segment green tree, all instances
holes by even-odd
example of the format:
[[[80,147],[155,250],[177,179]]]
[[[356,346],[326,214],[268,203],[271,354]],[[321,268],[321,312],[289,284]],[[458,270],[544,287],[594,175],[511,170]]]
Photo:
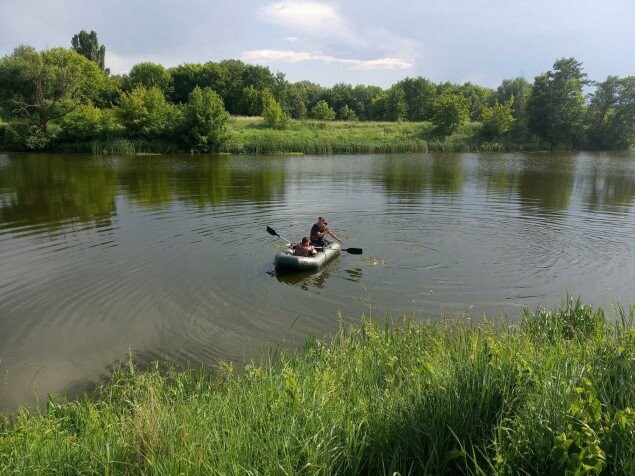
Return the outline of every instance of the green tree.
[[[514,121],[510,129],[509,134],[510,138],[515,141],[521,143],[526,141],[528,130],[528,120],[527,107],[528,99],[531,93],[532,86],[523,77],[518,77],[514,79],[505,79],[497,89],[496,94],[496,98],[500,104],[505,103],[513,98],[513,111]]]
[[[121,92],[124,88],[124,76],[120,75],[111,75],[106,76],[102,83],[101,88],[96,91],[92,102],[98,107],[103,108],[111,108],[117,101]]]
[[[433,102],[437,94],[435,84],[421,76],[416,78],[406,78],[397,84],[403,89],[405,97],[405,101],[408,107],[407,118],[410,121],[427,121],[431,120],[433,113]]]
[[[275,89],[276,84],[274,76],[267,67],[246,64],[241,61],[234,59],[221,61],[219,65],[225,72],[227,78],[224,91],[217,91],[222,97],[227,110],[232,114],[238,114],[240,110],[240,101],[243,89],[246,87],[251,86],[258,90],[263,90],[267,88],[272,91]]]
[[[270,128],[279,129],[285,129],[289,123],[289,117],[276,100],[270,90],[267,87],[262,93],[262,114],[266,123]]]
[[[248,86],[243,89],[240,101],[239,108],[239,112],[241,115],[254,116],[261,116],[263,108],[262,101],[262,93],[252,86]]]
[[[157,87],[146,88],[141,86],[130,92],[123,92],[119,99],[119,104],[115,109],[116,117],[125,129],[127,135],[134,138],[138,137],[150,139],[167,136],[178,121],[178,111],[174,105],[168,103],[161,89]]]
[[[574,147],[581,144],[583,131],[583,121],[585,114],[585,106],[583,92],[583,86],[587,84],[586,75],[582,70],[582,63],[572,58],[563,58],[556,61],[553,66],[553,71],[549,71],[536,77],[534,83],[528,105],[530,131],[553,147]]]
[[[352,93],[353,99],[353,106],[352,108],[360,119],[361,120],[370,120],[374,118],[373,99],[382,95],[383,91],[380,87],[376,86],[356,85],[353,89]]]
[[[99,138],[106,138],[116,136],[120,132],[121,127],[116,121],[112,109],[100,109],[90,104],[86,104],[78,107],[63,118],[60,124],[60,131],[57,138],[65,142],[77,142],[90,141]]]
[[[615,76],[609,76],[604,82],[598,83],[595,92],[592,94],[586,117],[588,143],[590,147],[598,149],[626,149],[634,143],[635,127],[635,76],[631,76],[621,79]]]
[[[327,93],[326,89],[319,85],[308,81],[299,81],[301,82],[292,83],[289,88],[291,94],[296,96],[298,101],[292,110],[293,111],[293,116],[301,119],[303,111],[305,114],[322,99],[324,99]]]
[[[400,86],[396,85],[388,90],[385,101],[384,119],[390,121],[403,121],[407,115],[407,107],[404,90]]]
[[[357,115],[355,113],[348,105],[344,105],[337,113],[337,119],[343,121],[357,121],[358,119]]]
[[[198,86],[189,94],[189,99],[183,110],[183,119],[182,123],[183,135],[186,145],[195,151],[202,152],[218,151],[229,136],[228,127],[229,115],[224,106],[221,97],[209,87],[202,89]]]
[[[459,126],[468,120],[469,116],[469,106],[468,102],[463,96],[449,92],[445,92],[436,97],[433,104],[433,114],[432,121],[436,128],[437,133],[444,135],[448,135],[455,131]]]
[[[133,66],[125,81],[125,90],[130,91],[138,87],[152,88],[155,87],[160,89],[166,96],[171,93],[172,85],[172,77],[166,68],[159,64],[148,62],[143,62]]]
[[[353,88],[350,84],[342,83],[337,83],[330,89],[326,90],[324,98],[333,109],[337,111],[341,110],[344,106],[348,106],[352,110],[354,105],[353,94]]]
[[[204,64],[184,64],[170,69],[169,71],[172,78],[172,87],[171,100],[176,103],[183,103],[187,102],[190,92],[197,86],[201,88],[210,87],[223,98],[227,95],[227,91],[229,86],[229,73],[226,67],[214,62],[209,62]]]
[[[470,120],[475,121],[480,119],[483,108],[494,103],[495,93],[493,90],[476,85],[470,82],[467,82],[463,84],[456,86],[456,92],[464,97],[467,101],[469,109],[469,116]]]
[[[82,104],[89,102],[100,88],[105,78],[103,73],[96,64],[72,50],[61,48],[56,48],[39,52],[27,47],[18,47],[13,54],[0,59],[0,101],[5,119],[9,121],[15,141],[31,148],[45,147],[51,138],[48,130],[50,121],[59,120]]]
[[[310,118],[325,121],[333,121],[336,117],[336,113],[328,104],[325,100],[321,100],[310,110]]]
[[[382,90],[375,94],[372,98],[370,108],[369,120],[381,121],[385,119],[386,113],[387,93]]]
[[[105,57],[106,49],[104,45],[100,45],[97,37],[97,33],[93,30],[89,33],[82,29],[78,34],[74,35],[71,41],[73,50],[90,60],[96,63],[103,72],[105,69]],[[106,70],[107,74],[110,71]]]
[[[492,107],[483,107],[481,115],[481,119],[483,126],[482,133],[488,139],[492,139],[499,138],[509,132],[515,120],[514,117],[513,111],[514,95],[507,102],[500,104],[497,99]]]

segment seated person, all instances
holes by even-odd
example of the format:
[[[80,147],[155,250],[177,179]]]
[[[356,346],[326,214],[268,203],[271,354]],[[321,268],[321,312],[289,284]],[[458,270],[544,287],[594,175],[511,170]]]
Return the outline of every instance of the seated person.
[[[310,244],[308,237],[304,237],[301,242],[301,243],[294,245],[293,249],[294,251],[294,255],[299,256],[314,256],[317,252],[312,244]]]

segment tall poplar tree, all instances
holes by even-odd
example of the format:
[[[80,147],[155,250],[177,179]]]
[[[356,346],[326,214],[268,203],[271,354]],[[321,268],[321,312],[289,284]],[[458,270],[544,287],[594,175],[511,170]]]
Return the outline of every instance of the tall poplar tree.
[[[78,34],[74,35],[71,42],[73,49],[98,65],[103,72],[105,69],[105,55],[106,51],[104,45],[99,45],[97,34],[93,29],[89,34],[85,30],[81,30]]]

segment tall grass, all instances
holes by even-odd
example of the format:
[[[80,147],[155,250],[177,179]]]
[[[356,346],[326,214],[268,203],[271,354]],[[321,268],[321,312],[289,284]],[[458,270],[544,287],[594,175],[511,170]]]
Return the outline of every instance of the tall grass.
[[[618,309],[620,319],[615,324],[600,310],[570,299],[558,309],[526,312],[520,325],[459,319],[431,323],[404,319],[392,325],[363,320],[358,325],[344,326],[328,341],[309,339],[302,354],[285,353],[269,363],[248,365],[239,372],[231,365],[221,365],[213,377],[206,371],[163,369],[139,372],[132,365],[119,371],[91,397],[73,403],[50,400],[47,413],[20,411],[13,421],[6,417],[0,427],[0,473],[112,474],[152,473],[167,474],[394,474],[490,473],[507,474],[589,473],[632,474],[635,468],[635,332],[632,325],[635,309]]]
[[[431,123],[393,122],[346,122],[342,121],[328,122],[306,120],[302,121],[292,121],[286,130],[275,130],[267,128],[260,118],[233,117],[231,125],[231,137],[222,150],[231,153],[267,154],[284,153],[327,154],[384,153],[442,151],[475,151],[482,150],[493,151],[504,150],[508,147],[502,144],[484,143],[479,139],[480,124],[476,123],[465,124],[450,136],[441,138],[437,136]]]

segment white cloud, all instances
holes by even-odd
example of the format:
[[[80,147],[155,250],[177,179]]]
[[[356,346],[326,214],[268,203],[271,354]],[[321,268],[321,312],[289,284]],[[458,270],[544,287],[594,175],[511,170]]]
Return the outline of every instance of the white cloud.
[[[333,39],[351,46],[363,46],[366,42],[361,39],[341,16],[334,5],[310,0],[289,0],[276,2],[265,7],[260,10],[261,14],[268,22],[279,25],[292,31],[298,31],[317,39]]]
[[[367,71],[374,70],[407,69],[412,67],[415,63],[401,58],[381,58],[370,60],[352,59],[340,58],[320,53],[305,52],[285,50],[261,49],[259,50],[252,50],[243,52],[242,57],[244,60],[256,63],[269,63],[282,62],[293,63],[309,61],[320,61],[328,63],[337,63],[350,65],[354,69]]]

